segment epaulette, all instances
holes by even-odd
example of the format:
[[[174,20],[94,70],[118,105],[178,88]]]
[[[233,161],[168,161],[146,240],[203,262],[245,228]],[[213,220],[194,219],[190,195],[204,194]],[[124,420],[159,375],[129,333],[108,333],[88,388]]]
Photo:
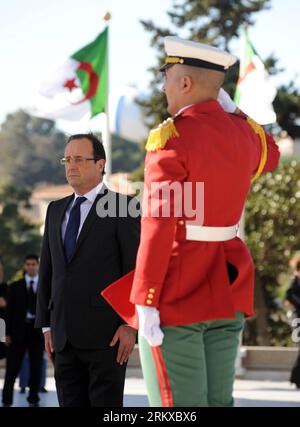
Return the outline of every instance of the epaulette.
[[[156,128],[150,131],[147,142],[145,147],[146,151],[156,151],[164,148],[169,139],[175,137],[179,137],[179,134],[175,126],[174,121],[177,115],[175,117],[169,118],[163,122]]]

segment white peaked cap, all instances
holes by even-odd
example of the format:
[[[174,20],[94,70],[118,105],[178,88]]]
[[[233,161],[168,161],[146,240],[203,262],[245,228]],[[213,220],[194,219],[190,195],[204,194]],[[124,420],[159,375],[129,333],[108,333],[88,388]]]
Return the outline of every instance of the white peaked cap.
[[[205,44],[179,38],[175,36],[168,36],[163,39],[167,56],[165,64],[161,69],[162,71],[166,68],[175,64],[181,64],[211,69],[224,72],[237,61],[237,58],[231,54],[227,52]]]

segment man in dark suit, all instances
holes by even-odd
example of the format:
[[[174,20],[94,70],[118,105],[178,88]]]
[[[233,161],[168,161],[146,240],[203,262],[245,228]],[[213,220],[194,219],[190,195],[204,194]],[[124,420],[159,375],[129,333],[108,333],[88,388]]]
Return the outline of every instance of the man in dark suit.
[[[30,366],[29,395],[27,399],[30,405],[37,406],[39,399],[38,393],[40,386],[42,361],[44,344],[41,331],[34,328],[36,309],[36,299],[38,280],[39,259],[37,255],[27,255],[24,264],[24,278],[11,284],[8,288],[6,316],[6,342],[8,346],[6,370],[2,399],[3,405],[8,406],[12,405],[13,401],[13,391],[15,380],[18,375],[26,349],[29,355]]]
[[[299,255],[295,255],[290,262],[290,266],[292,267],[294,275],[290,282],[289,287],[286,293],[286,301],[289,307],[293,312],[293,319],[300,319],[300,259]],[[293,366],[290,377],[290,382],[296,385],[297,389],[300,389],[300,347],[298,356]],[[297,324],[292,327],[295,331],[298,327],[298,322],[295,323]]]
[[[0,322],[5,319],[5,309],[7,305],[6,299],[7,297],[7,285],[4,281],[4,269],[2,264],[0,261]],[[1,333],[0,335],[0,360],[5,358],[6,356],[6,346],[4,342],[1,342],[1,337],[2,339]]]
[[[43,328],[46,350],[54,362],[56,386],[60,406],[68,407],[85,406],[122,406],[126,363],[136,341],[136,331],[127,325],[122,320],[100,295],[101,291],[117,279],[134,269],[140,234],[140,221],[138,209],[131,209],[137,200],[108,190],[102,181],[105,167],[105,153],[102,143],[92,134],[80,134],[72,136],[68,139],[62,161],[66,169],[66,178],[76,193],[61,200],[51,202],[47,211],[41,259],[36,327]],[[125,205],[127,213],[120,212],[119,208]],[[108,207],[108,216],[103,215]]]

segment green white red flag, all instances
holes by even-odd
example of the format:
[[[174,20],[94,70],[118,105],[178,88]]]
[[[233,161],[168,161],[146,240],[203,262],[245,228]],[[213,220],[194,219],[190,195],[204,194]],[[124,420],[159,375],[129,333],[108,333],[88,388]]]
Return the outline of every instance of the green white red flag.
[[[50,119],[79,120],[89,112],[91,118],[98,114],[106,111],[108,92],[108,27],[99,34],[95,40],[74,53],[43,82],[40,87],[31,107],[26,109],[33,115]]]
[[[276,115],[273,108],[272,103],[276,95],[276,89],[271,82],[268,74],[262,61],[258,55],[250,40],[246,30],[244,30],[242,37],[242,49],[240,63],[239,79],[237,85],[235,97],[235,102],[240,109],[260,124],[264,125],[276,122]]]

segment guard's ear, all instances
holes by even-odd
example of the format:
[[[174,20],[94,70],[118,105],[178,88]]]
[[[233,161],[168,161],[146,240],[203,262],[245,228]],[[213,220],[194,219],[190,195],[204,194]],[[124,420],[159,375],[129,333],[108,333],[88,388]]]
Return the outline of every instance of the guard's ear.
[[[185,74],[182,78],[182,83],[181,88],[183,93],[187,93],[191,90],[192,86],[192,80],[190,76],[186,75]]]

